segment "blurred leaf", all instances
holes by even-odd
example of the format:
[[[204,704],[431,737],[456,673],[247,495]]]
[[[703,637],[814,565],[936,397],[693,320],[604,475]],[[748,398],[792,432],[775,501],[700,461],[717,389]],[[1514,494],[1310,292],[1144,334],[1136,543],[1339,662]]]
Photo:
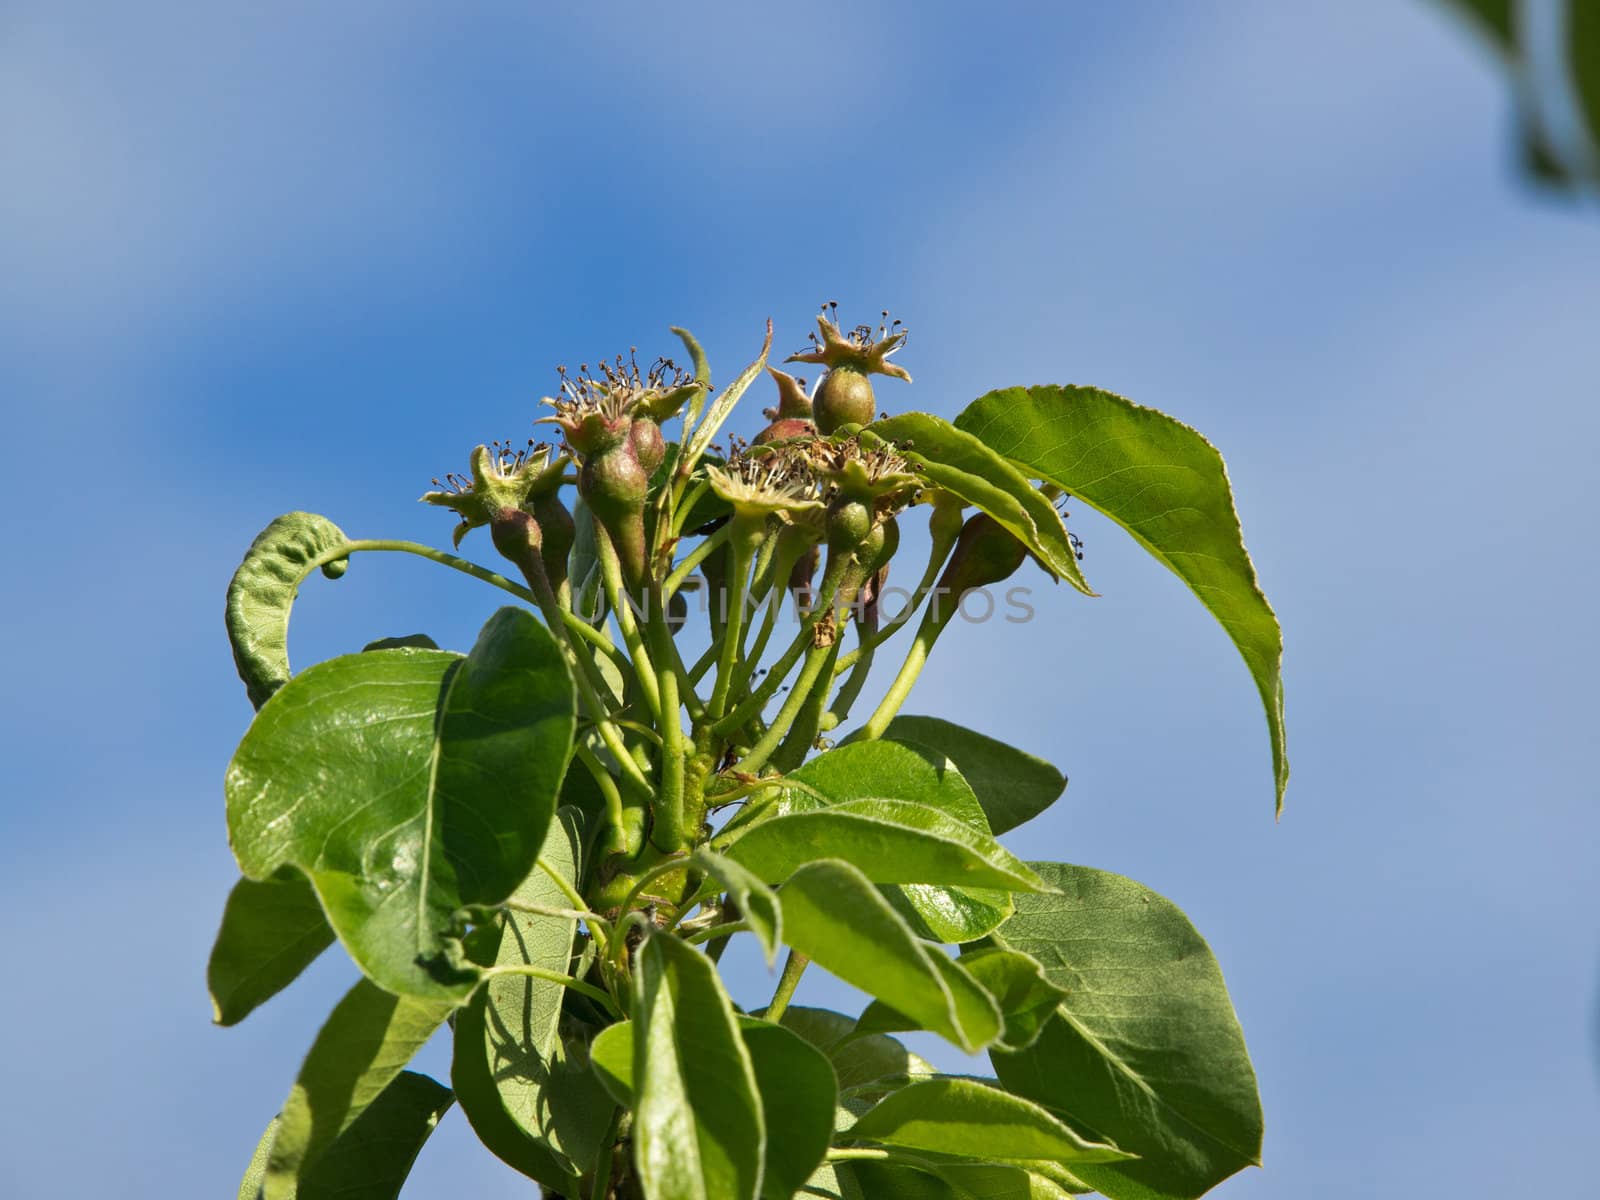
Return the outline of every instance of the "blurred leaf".
[[[1589,160],[1587,166],[1591,174],[1600,169],[1600,5],[1591,0],[1570,0],[1566,7],[1568,24],[1566,34],[1567,64],[1571,74],[1576,103],[1586,128]]]
[[[1277,808],[1281,811],[1288,773],[1283,721],[1282,634],[1246,550],[1221,454],[1196,431],[1158,411],[1092,387],[1041,387],[1000,389],[977,399],[957,419],[957,425],[1038,477],[1056,485],[1122,525],[1149,552],[1181,578],[1222,625],[1247,663],[1265,705],[1271,740]]]
[[[828,860],[807,864],[794,873],[780,893],[788,945],[831,972],[970,1052],[988,1044],[1001,1034],[1001,1017],[988,993],[937,949],[923,945],[861,872],[845,861]]]
[[[1016,1053],[990,1050],[997,1074],[1008,1090],[1047,1106],[1078,1128],[1108,1139],[1142,1159],[1133,1163],[1074,1166],[1073,1171],[1112,1200],[1191,1200],[1247,1165],[1260,1163],[1262,1119],[1255,1077],[1220,971],[1206,943],[1174,905],[1137,883],[1113,874],[1064,864],[1036,863],[1039,873],[1062,889],[1063,895],[1019,898],[1017,914],[1000,930],[1005,942],[1042,963],[1047,977],[1067,994],[1031,1049]]]
[[[241,869],[252,879],[265,879],[289,864],[307,874],[336,933],[366,974],[387,989],[426,998],[464,1000],[478,974],[460,955],[460,911],[467,905],[500,903],[529,874],[549,824],[574,732],[575,702],[569,671],[550,633],[523,609],[504,608],[487,622],[469,658],[426,650],[388,650],[344,656],[312,667],[284,686],[258,714],[233,759],[226,781],[230,838]]]
[[[241,879],[230,892],[208,965],[207,978],[216,1024],[234,1025],[289,984],[335,940],[312,887],[302,874],[290,868],[264,880]]]
[[[287,644],[288,618],[299,587],[312,568],[310,564],[321,555],[349,541],[340,529],[325,517],[305,512],[292,512],[274,519],[254,540],[229,584],[226,602],[226,623],[238,673],[246,685],[251,704],[259,709],[272,694],[290,678]],[[348,559],[336,559],[321,566],[324,575],[334,580],[347,570]]]

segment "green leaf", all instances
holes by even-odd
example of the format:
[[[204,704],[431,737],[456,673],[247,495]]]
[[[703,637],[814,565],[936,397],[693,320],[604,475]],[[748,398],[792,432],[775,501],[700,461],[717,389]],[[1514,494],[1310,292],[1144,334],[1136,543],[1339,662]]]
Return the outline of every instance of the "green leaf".
[[[1031,1172],[1020,1165],[936,1160],[931,1168],[940,1178],[954,1186],[959,1195],[976,1200],[1062,1200],[1071,1194],[1047,1177]]]
[[[498,904],[527,876],[547,831],[575,725],[575,700],[568,670],[553,637],[527,611],[506,607],[489,620],[467,659],[433,650],[387,650],[345,656],[315,666],[295,677],[258,714],[229,767],[226,783],[230,837],[240,868],[251,879],[265,879],[287,865],[301,869],[313,884],[335,932],[367,975],[387,990],[436,999],[465,1000],[478,974],[460,955],[460,910],[469,905]]]
[[[955,884],[1020,891],[1040,890],[1046,886],[993,838],[936,809],[913,802],[881,798],[845,801],[822,808],[775,817],[748,828],[723,853],[769,882],[782,882],[805,864],[829,857],[851,863],[874,882]]]
[[[1064,996],[1066,990],[1046,976],[1040,963],[1028,955],[1013,949],[981,948],[962,953],[958,961],[995,999],[1003,1015],[1005,1028],[999,1043],[1008,1049],[1024,1049],[1034,1042]]]
[[[627,1019],[605,1027],[593,1040],[590,1047],[590,1067],[617,1105],[627,1108],[634,1106],[634,1050],[633,1023]]]
[[[1276,617],[1260,587],[1244,543],[1224,463],[1218,451],[1196,431],[1159,412],[1091,387],[1043,387],[999,389],[978,399],[957,418],[956,424],[1038,477],[1060,487],[1123,526],[1141,545],[1182,579],[1223,626],[1245,660],[1264,702],[1271,736],[1277,806],[1281,810],[1288,772],[1283,722],[1282,637]]]
[[[930,482],[978,507],[1011,532],[1035,557],[1045,569],[1088,595],[1094,594],[1084,578],[1062,519],[1051,500],[1038,491],[1020,470],[978,437],[933,415],[911,411],[872,424],[871,432],[900,444],[903,453]]]
[[[849,1133],[854,1139],[991,1161],[1041,1159],[1073,1166],[1124,1160],[1130,1157],[1115,1147],[1085,1139],[1039,1105],[973,1080],[953,1076],[914,1082],[890,1094],[859,1118]]]
[[[827,1057],[795,1033],[776,1024],[750,1018],[740,1018],[740,1031],[753,1063],[765,1125],[777,1134],[768,1138],[761,1194],[768,1200],[788,1200],[820,1166],[831,1141],[838,1090],[835,1073]]]
[[[887,738],[876,741],[847,743],[814,758],[781,780],[784,791],[777,810],[783,814],[812,811],[842,801],[881,797],[914,802],[938,809],[966,824],[990,831],[975,793],[953,763],[928,745],[910,744],[906,739]]]
[[[973,1200],[966,1193],[927,1171],[892,1163],[864,1161],[850,1163],[845,1167],[855,1178],[864,1195],[876,1200]]]
[[[523,976],[498,976],[485,983],[484,1042],[478,1053],[485,1053],[504,1108],[518,1127],[552,1149],[568,1174],[579,1175],[593,1161],[607,1130],[612,1107],[589,1069],[582,1043],[575,1045],[576,1062],[559,1030],[565,988],[559,983]],[[508,911],[496,959],[496,966],[532,966],[565,975],[570,966],[576,929],[576,920]],[[559,811],[540,857],[576,887],[580,857],[578,824],[582,817],[573,809]],[[565,907],[567,896],[542,867],[535,867],[511,898],[514,904]]]
[[[289,1200],[300,1187],[300,1200],[309,1200],[307,1188],[320,1161],[379,1098],[449,1014],[450,1005],[394,996],[360,979],[335,1008],[313,1043],[280,1116],[264,1174],[264,1200]]]
[[[777,948],[782,943],[782,914],[776,894],[752,872],[735,862],[701,845],[691,857],[692,865],[710,875],[715,883],[731,895],[742,917],[761,943],[769,966],[775,961]]]
[[[507,1110],[485,1049],[489,1037],[485,1019],[486,993],[481,989],[467,1006],[456,1010],[451,1080],[458,1101],[473,1130],[485,1147],[514,1169],[540,1183],[542,1187],[559,1194],[573,1194],[579,1185],[553,1153],[514,1119]]]
[[[633,1078],[639,1081],[633,1131],[635,1168],[647,1200],[755,1200],[762,1175],[766,1137],[761,1104],[751,1057],[739,1032],[734,1011],[710,960],[670,935],[649,936],[637,956],[633,1008]]]
[[[787,787],[779,804],[779,813],[813,810],[828,803],[882,796],[925,804],[951,815],[987,837],[991,829],[977,796],[950,760],[931,747],[896,738],[849,743],[817,757],[786,778]],[[999,926],[1014,911],[1009,891],[922,884],[884,885],[883,892],[919,936],[948,944],[975,941]]]
[[[1003,1016],[1004,1029],[998,1044],[1010,1049],[1023,1049],[1035,1042],[1043,1025],[1052,1015],[1065,991],[1045,978],[1041,965],[1021,952],[986,947],[963,953],[957,962],[992,996]],[[857,1023],[856,1034],[876,1034],[918,1029],[917,1022],[878,1000],[868,1007]]]
[[[371,651],[391,649],[439,649],[438,643],[426,634],[418,633],[409,635],[379,638],[365,645],[362,651]]]
[[[918,1197],[942,1200],[1062,1200],[1073,1193],[1051,1177],[1063,1173],[1047,1164],[1037,1164],[1045,1171],[1034,1171],[1020,1165],[975,1162],[924,1151],[917,1153],[917,1166],[879,1163],[852,1164],[853,1169],[867,1168],[865,1174],[874,1187],[874,1200],[911,1200]]]
[[[1591,1],[1573,0],[1565,6],[1568,25],[1566,43],[1568,68],[1571,74],[1575,102],[1583,120],[1588,141],[1586,150],[1590,160],[1585,164],[1591,176],[1600,165],[1600,9]]]
[[[1063,890],[1061,895],[1019,899],[1018,912],[1001,930],[1006,943],[1042,962],[1047,977],[1068,993],[1032,1048],[1018,1053],[990,1052],[997,1073],[1007,1089],[1056,1111],[1078,1128],[1091,1131],[1140,1156],[1141,1162],[1073,1168],[1085,1181],[1114,1200],[1191,1200],[1245,1166],[1259,1163],[1263,1124],[1254,1073],[1219,969],[1205,942],[1175,905],[1138,884],[1115,874],[1061,864],[1037,863],[1040,873]]]
[[[238,1194],[238,1200],[258,1200],[261,1195],[265,1176],[266,1166],[272,1143],[280,1120],[275,1116],[267,1127],[258,1143],[242,1179]]]
[[[229,585],[226,601],[226,623],[238,673],[246,686],[250,702],[258,709],[291,677],[287,652],[287,635],[290,612],[299,587],[321,557],[349,542],[341,530],[328,519],[312,513],[292,512],[274,519],[253,541]],[[322,574],[331,579],[339,578],[349,566],[347,557],[322,562]]]
[[[827,1056],[790,1029],[750,1017],[738,1017],[738,1029],[752,1062],[765,1124],[782,1135],[768,1141],[761,1193],[768,1200],[786,1200],[802,1188],[821,1164],[832,1137],[838,1090],[834,1069]],[[594,1041],[591,1061],[596,1072],[617,1104],[632,1106],[634,1097],[633,1024],[624,1020],[606,1028]]]
[[[991,998],[967,973],[937,950],[923,944],[859,869],[844,861],[826,860],[805,865],[792,875],[780,894],[788,944],[836,975],[915,1019],[920,1027],[938,1033],[970,1053],[994,1040],[1001,1032],[1001,1017]]]
[[[313,889],[302,873],[290,869],[264,880],[241,879],[231,890],[206,971],[216,1024],[230,1027],[292,982],[335,939]]]
[[[1068,783],[1066,777],[1051,764],[990,737],[935,717],[902,715],[890,722],[884,737],[914,746],[937,747],[934,753],[951,761],[975,794],[993,834],[1005,833],[1044,811],[1060,797]],[[846,746],[856,743],[847,739]]]
[[[934,1075],[934,1069],[926,1060],[911,1052],[896,1039],[885,1035],[857,1036],[857,1021],[847,1015],[824,1009],[790,1005],[782,1015],[780,1024],[801,1036],[827,1056],[843,1091],[860,1091],[880,1082],[897,1085],[908,1079]]]
[[[404,1070],[333,1144],[299,1184],[294,1200],[397,1200],[419,1151],[452,1101],[452,1093],[427,1076]]]

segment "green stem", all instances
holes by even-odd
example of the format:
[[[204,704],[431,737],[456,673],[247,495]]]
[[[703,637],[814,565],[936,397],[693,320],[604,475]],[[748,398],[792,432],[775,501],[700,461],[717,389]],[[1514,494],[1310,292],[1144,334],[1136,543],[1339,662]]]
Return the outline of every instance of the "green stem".
[[[957,610],[957,605],[950,604],[947,612],[941,614],[939,605],[932,606],[925,615],[901,668],[880,704],[862,730],[862,736],[870,741],[881,737],[908,697],[926,663],[930,650]]]
[[[833,1147],[826,1152],[826,1160],[832,1162],[863,1161],[884,1161],[894,1157],[890,1151],[876,1148],[847,1148]]]
[[[695,481],[685,493],[673,512],[670,531],[673,538],[682,536],[683,527],[699,500],[709,488],[709,480],[703,478]],[[662,492],[670,492],[665,487]]]
[[[712,731],[717,737],[725,737],[737,731],[761,713],[789,672],[809,648],[814,648],[814,630],[826,614],[832,613],[834,600],[844,573],[843,556],[830,555],[817,601],[803,622],[800,630],[791,644],[760,685],[749,697],[713,726]]]
[[[744,659],[735,690],[741,694],[747,692],[752,678],[767,647],[784,603],[789,595],[788,582],[795,564],[808,549],[809,544],[791,535],[790,531],[781,531],[763,549],[763,562],[757,563],[755,588],[752,595],[759,598],[769,591],[762,622],[755,643]],[[767,560],[768,550],[775,546],[779,547],[775,557]],[[762,587],[762,572],[768,573],[767,588]]]
[[[731,522],[717,530],[700,542],[678,565],[667,578],[663,586],[664,595],[670,596],[678,591],[685,579],[712,553],[727,541],[732,526]]]
[[[662,861],[645,871],[635,882],[626,896],[620,908],[623,913],[632,915],[634,911],[633,907],[645,887],[656,880],[675,871],[685,869],[689,863],[689,855],[680,855]]]
[[[723,630],[716,679],[708,709],[709,720],[715,721],[724,716],[742,645],[748,590],[748,579],[753,551],[749,528],[745,527],[734,537],[730,555],[731,567],[728,582],[731,586],[731,594],[720,598],[725,607],[726,623]],[[729,526],[743,524],[737,515]],[[718,603],[718,597],[712,597],[712,604]]]
[[[845,720],[864,686],[874,661],[876,644],[868,645],[863,626],[858,622],[858,648],[851,653],[857,656],[854,668],[841,686],[829,711],[820,723],[822,729],[835,728]],[[865,646],[865,653],[860,652]]]
[[[738,770],[753,774],[761,770],[783,742],[784,737],[800,715],[827,665],[832,660],[836,646],[814,647],[808,655],[804,666],[783,706],[772,723],[738,765]]]
[[[670,853],[686,846],[684,780],[685,760],[680,706],[678,670],[665,610],[665,599],[658,587],[652,585],[650,600],[650,627],[656,651],[656,659],[663,664],[658,680],[660,711],[658,724],[662,747],[661,753],[660,784],[654,804],[655,819],[650,837],[658,847]]]
[[[686,944],[695,945],[731,936],[736,933],[748,931],[751,927],[747,921],[739,921],[711,926],[698,931],[684,938]]]
[[[777,770],[786,773],[795,769],[802,763],[818,737],[831,689],[833,675],[832,666],[837,659],[840,647],[837,641],[827,648],[815,682],[807,689],[803,703],[794,722],[771,760]]]
[[[784,967],[772,999],[763,1015],[763,1019],[775,1023],[779,1023],[795,992],[801,977],[810,960],[804,955],[791,949],[786,959]]]
[[[595,1001],[612,1015],[620,1018],[622,1014],[611,995],[603,990],[569,975],[527,964],[506,964],[481,969],[481,977],[486,980],[505,976],[528,977],[559,984]]]
[[[923,575],[905,608],[875,633],[863,638],[855,649],[841,658],[835,669],[840,672],[850,669],[864,656],[870,656],[872,652],[905,626],[921,607],[931,591],[957,540],[954,536],[936,539],[932,544],[928,561]]]
[[[561,610],[539,560],[535,557],[527,564],[520,564],[532,589],[531,594],[540,607],[551,629],[559,632],[569,657],[577,668],[573,673],[574,681],[596,727],[607,747],[618,760],[625,777],[648,794],[650,786],[643,774],[627,755],[626,746],[619,731],[609,718],[609,710],[599,695],[597,680],[598,669],[592,659],[582,652],[565,622],[560,619]]]
[[[555,865],[543,856],[539,856],[536,860],[537,865],[556,886],[574,907],[582,909],[587,907],[586,901],[579,891],[566,879]]]
[[[594,779],[604,799],[608,820],[623,843],[621,848],[630,855],[637,853],[639,847],[627,845],[627,827],[623,813],[624,806],[615,779],[583,741],[579,741],[575,748],[576,754]]]
[[[656,670],[636,623],[631,596],[625,588],[619,559],[608,532],[597,522],[595,528],[595,540],[607,599],[616,619],[647,705],[659,723],[662,713],[662,702]]]

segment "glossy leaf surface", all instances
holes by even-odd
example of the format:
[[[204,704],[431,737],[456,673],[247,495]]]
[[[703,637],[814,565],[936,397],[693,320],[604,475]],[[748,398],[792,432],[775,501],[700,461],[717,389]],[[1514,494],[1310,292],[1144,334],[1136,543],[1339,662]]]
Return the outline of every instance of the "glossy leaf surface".
[[[828,1057],[804,1038],[785,1027],[749,1017],[739,1017],[738,1028],[752,1062],[766,1126],[774,1132],[768,1141],[761,1193],[768,1200],[788,1200],[819,1167],[831,1141],[838,1090],[835,1073]],[[606,1028],[594,1042],[592,1061],[596,1073],[619,1105],[630,1106],[634,1103],[633,1048],[634,1023],[624,1020]]]
[[[914,802],[879,798],[848,801],[773,818],[752,826],[726,849],[725,854],[770,882],[781,883],[803,865],[824,857],[850,862],[873,882],[954,884],[1019,891],[1036,890],[1046,887],[1033,872],[987,835],[938,810]]]
[[[548,828],[574,732],[574,694],[568,670],[550,634],[523,609],[505,608],[489,620],[467,659],[433,650],[388,650],[345,656],[314,666],[287,684],[257,716],[229,767],[226,784],[231,843],[243,872],[261,880],[288,864],[303,871],[316,889],[335,932],[368,976],[390,991],[440,999],[465,999],[477,973],[459,954],[459,911],[464,905],[500,903],[527,876]]]
[[[1120,524],[1155,557],[1180,577],[1218,620],[1243,656],[1265,705],[1271,741],[1277,806],[1281,809],[1288,773],[1283,717],[1282,638],[1277,619],[1261,589],[1245,546],[1225,466],[1219,452],[1195,430],[1156,410],[1142,407],[1114,394],[1087,387],[1006,388],[980,397],[957,418],[957,425],[1033,474],[1058,486]]]
[[[993,834],[1005,833],[1044,811],[1062,795],[1068,779],[1052,764],[987,736],[948,721],[928,716],[898,715],[887,728],[883,739],[934,748],[933,752],[951,761],[974,793]]]
[[[920,1027],[940,1034],[969,1052],[991,1043],[1001,1032],[1001,1015],[986,991],[937,949],[923,944],[865,876],[846,861],[826,860],[805,865],[793,874],[781,892],[787,943],[826,969],[916,1020]]]
[[[979,800],[954,764],[937,751],[896,737],[870,742],[846,743],[810,761],[787,777],[779,812],[809,811],[832,803],[880,796],[913,801],[940,810],[988,837],[990,828]],[[919,936],[946,943],[965,943],[993,931],[1013,910],[1009,891],[922,883],[883,886],[882,890]]]
[[[231,890],[207,968],[207,978],[216,1024],[234,1025],[293,981],[335,939],[313,889],[304,876],[292,869],[263,880],[241,879]]]
[[[1047,570],[1086,594],[1093,594],[1082,573],[1062,519],[1052,503],[1005,456],[973,434],[931,414],[910,411],[872,424],[872,433],[897,443],[930,482],[978,507],[1011,532]]]
[[[1019,898],[1017,914],[1000,931],[1008,944],[1042,963],[1047,977],[1067,994],[1031,1049],[1016,1053],[990,1052],[997,1073],[1007,1089],[1044,1105],[1078,1127],[1095,1132],[1140,1157],[1141,1162],[1073,1167],[1077,1175],[1114,1200],[1190,1200],[1245,1166],[1259,1162],[1263,1123],[1255,1077],[1219,968],[1205,942],[1175,905],[1129,879],[1084,867],[1039,863],[1036,869],[1063,890],[1061,895]]]
[[[855,1139],[992,1161],[1042,1159],[1070,1165],[1125,1160],[1128,1156],[1112,1146],[1083,1138],[1039,1105],[973,1080],[949,1076],[914,1082],[890,1094],[859,1118],[849,1133]]]
[[[286,644],[290,614],[298,589],[319,558],[349,541],[340,529],[325,517],[305,512],[291,512],[274,519],[254,540],[228,586],[225,612],[227,629],[239,675],[246,685],[251,704],[258,708],[291,677]],[[348,559],[334,559],[321,566],[327,578],[339,578],[348,567]]]

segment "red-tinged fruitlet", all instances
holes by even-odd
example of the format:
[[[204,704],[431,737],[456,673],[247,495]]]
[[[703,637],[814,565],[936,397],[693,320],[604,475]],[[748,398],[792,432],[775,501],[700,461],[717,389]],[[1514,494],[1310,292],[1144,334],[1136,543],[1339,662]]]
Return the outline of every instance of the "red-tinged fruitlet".
[[[813,436],[816,430],[812,420],[812,403],[805,391],[804,381],[775,368],[768,366],[768,372],[775,382],[779,393],[779,404],[774,408],[765,409],[764,414],[771,423],[754,438],[754,445],[763,445],[774,441]]]
[[[634,454],[632,446],[623,441],[603,452],[586,458],[579,472],[578,491],[610,538],[621,562],[624,578],[630,587],[636,587],[644,581],[646,552],[643,510],[648,491],[648,475]]]
[[[647,475],[653,474],[665,459],[665,444],[660,424],[650,417],[635,418],[630,430],[629,441],[637,461]]]
[[[812,401],[812,417],[818,432],[828,435],[851,426],[867,425],[876,417],[876,400],[870,376],[878,373],[911,382],[909,373],[887,359],[905,344],[909,332],[899,320],[891,321],[886,309],[876,333],[869,325],[859,325],[845,333],[837,322],[837,304],[829,302],[817,318],[820,334],[811,334],[812,349],[791,355],[787,361],[823,364],[829,369]]]
[[[571,551],[575,542],[576,531],[574,518],[564,503],[560,500],[558,490],[532,496],[529,507],[542,532],[541,556],[547,577],[553,589],[559,590],[567,578]]]

